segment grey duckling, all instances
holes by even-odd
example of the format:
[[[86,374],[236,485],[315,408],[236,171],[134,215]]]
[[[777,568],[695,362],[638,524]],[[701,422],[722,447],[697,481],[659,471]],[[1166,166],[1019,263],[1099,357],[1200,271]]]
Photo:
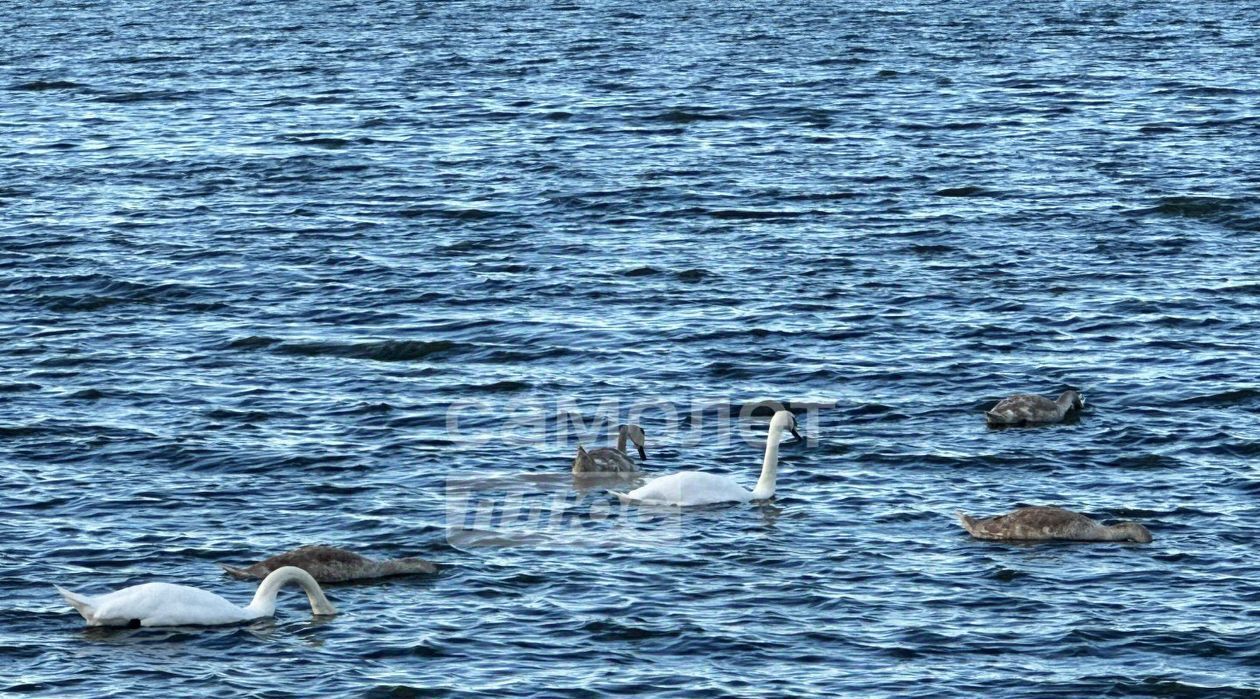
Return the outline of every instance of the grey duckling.
[[[1008,514],[986,518],[975,518],[959,511],[957,515],[962,525],[973,537],[989,540],[1024,541],[1045,541],[1056,540],[1079,541],[1133,541],[1139,543],[1148,543],[1154,540],[1149,530],[1142,525],[1134,522],[1122,522],[1115,525],[1102,525],[1081,514],[1055,507],[1022,507]]]
[[[573,474],[596,473],[611,473],[634,472],[639,470],[637,466],[626,453],[627,440],[635,444],[641,461],[646,460],[645,445],[645,434],[640,426],[632,425],[620,425],[618,429],[618,439],[616,448],[602,447],[588,451],[579,445],[572,469]]]
[[[322,545],[307,545],[266,559],[243,568],[219,564],[227,573],[239,579],[265,578],[270,572],[285,566],[293,566],[306,570],[317,582],[332,583],[415,574],[431,574],[437,572],[438,564],[419,558],[404,558],[376,561],[345,549]]]
[[[1076,390],[1065,390],[1055,401],[1038,395],[1019,394],[1002,400],[985,413],[987,423],[992,426],[1041,424],[1056,423],[1061,421],[1074,410],[1081,410],[1084,406],[1084,398]]]

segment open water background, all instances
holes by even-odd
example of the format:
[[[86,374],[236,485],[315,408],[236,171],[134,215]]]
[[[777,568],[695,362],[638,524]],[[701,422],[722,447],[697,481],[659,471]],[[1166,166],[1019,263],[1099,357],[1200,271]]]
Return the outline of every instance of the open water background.
[[[0,694],[44,696],[672,696],[1046,697],[1260,696],[1260,507],[1260,273],[1260,27],[1254,2],[530,2],[33,2],[0,3]],[[197,585],[246,603],[253,587],[221,576],[216,561],[244,562],[317,541],[377,556],[420,554],[450,565],[437,577],[331,588],[342,615],[314,622],[295,592],[282,596],[276,621],[223,629],[87,631],[50,584],[95,593],[154,579]],[[778,498],[769,505],[702,509],[648,528],[606,511],[610,498],[565,477],[575,445],[605,443],[591,422],[611,409],[648,403],[649,474],[697,467],[755,481],[764,421],[716,418],[758,398],[829,404],[803,421],[810,443],[784,446]],[[1154,544],[1017,546],[971,541],[953,521],[954,509],[992,515],[1020,504],[1056,504],[1148,525]],[[498,475],[535,486],[538,503],[568,493],[571,530],[451,541],[448,482]],[[980,411],[1011,392],[1055,393],[1071,385],[1090,403],[1078,422],[1040,429],[988,431]],[[461,400],[459,433],[447,429],[449,406]]]

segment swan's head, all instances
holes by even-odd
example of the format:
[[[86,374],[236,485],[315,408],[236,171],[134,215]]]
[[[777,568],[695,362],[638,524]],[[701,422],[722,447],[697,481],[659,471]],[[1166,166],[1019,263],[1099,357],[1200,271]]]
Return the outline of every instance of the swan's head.
[[[782,410],[775,413],[771,421],[770,428],[772,432],[777,429],[780,431],[789,431],[797,441],[804,441],[797,429],[795,417],[792,412],[786,410]]]
[[[1078,410],[1083,409],[1085,404],[1083,396],[1075,390],[1070,389],[1063,392],[1058,399],[1059,404],[1066,403],[1069,407]]]
[[[1111,527],[1112,530],[1123,535],[1125,539],[1140,543],[1149,543],[1153,540],[1153,536],[1147,528],[1140,524],[1133,522],[1122,522]]]
[[[592,472],[596,470],[595,465],[593,460],[582,446],[579,444],[572,469],[573,474]]]
[[[619,432],[627,437],[636,447],[641,460],[646,460],[645,445],[645,434],[641,427],[635,424],[628,425],[620,425]]]

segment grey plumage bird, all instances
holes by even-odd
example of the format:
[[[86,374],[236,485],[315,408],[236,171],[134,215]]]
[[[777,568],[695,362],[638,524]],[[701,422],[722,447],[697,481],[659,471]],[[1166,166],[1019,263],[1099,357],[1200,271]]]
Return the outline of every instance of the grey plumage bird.
[[[382,560],[373,560],[348,550],[324,545],[309,545],[276,555],[254,564],[242,568],[219,564],[227,573],[239,579],[265,578],[270,572],[285,566],[295,566],[306,571],[317,581],[323,583],[332,583],[406,575],[436,573],[439,567],[436,563],[419,558],[405,558]]]
[[[985,518],[976,518],[961,512],[956,513],[962,525],[973,537],[990,540],[1023,541],[1047,541],[1056,540],[1079,541],[1132,541],[1146,544],[1153,540],[1151,533],[1143,525],[1133,522],[1122,522],[1115,525],[1102,525],[1084,515],[1056,507],[1023,507],[1004,515]]]
[[[645,434],[641,427],[632,424],[619,426],[617,446],[613,448],[608,447],[596,448],[588,451],[579,445],[572,469],[573,474],[634,472],[640,469],[627,454],[626,449],[628,440],[636,446],[640,460],[646,460],[645,443]]]
[[[992,426],[1006,426],[1057,423],[1061,421],[1074,410],[1081,410],[1084,406],[1084,398],[1076,390],[1065,390],[1055,401],[1038,395],[1020,394],[1002,400],[985,413],[987,423]]]

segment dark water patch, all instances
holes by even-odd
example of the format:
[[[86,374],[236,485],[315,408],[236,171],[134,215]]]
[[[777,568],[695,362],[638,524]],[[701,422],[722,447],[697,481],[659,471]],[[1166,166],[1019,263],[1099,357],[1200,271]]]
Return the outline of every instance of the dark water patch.
[[[1218,406],[1223,407],[1240,405],[1251,407],[1260,406],[1260,389],[1248,387],[1228,390],[1216,393],[1200,395],[1182,399],[1179,403],[1192,406]]]
[[[958,252],[958,250],[955,246],[945,245],[916,244],[909,246],[908,251],[916,254],[927,255],[935,255],[948,254]]]
[[[1169,455],[1159,454],[1135,454],[1117,457],[1109,461],[1106,465],[1113,468],[1142,470],[1153,469],[1172,469],[1180,467],[1183,463],[1178,459]]]
[[[1225,215],[1235,213],[1243,207],[1243,202],[1231,198],[1200,196],[1176,196],[1160,198],[1154,206],[1141,212],[1170,216],[1191,218],[1212,219]]]
[[[362,403],[352,406],[344,408],[331,410],[334,414],[357,415],[380,415],[387,414],[396,409],[393,405],[383,402],[375,403]]]
[[[98,389],[93,388],[77,391],[67,396],[67,398],[74,400],[82,400],[95,401],[106,397],[105,393]]]
[[[281,354],[310,357],[335,357],[371,360],[385,362],[404,362],[431,359],[436,360],[464,349],[458,343],[447,341],[386,340],[382,341],[351,343],[286,341],[271,347],[272,351]]]
[[[704,279],[714,277],[714,274],[706,270],[697,268],[679,271],[675,275],[678,280],[683,282],[692,283],[703,281]]]
[[[786,194],[775,194],[774,197],[786,201],[839,201],[859,198],[863,196],[860,192],[844,191],[836,191],[834,192],[800,193]]]
[[[1020,126],[1021,122],[1015,121],[975,122],[963,121],[961,122],[951,122],[929,123],[913,122],[900,125],[900,128],[910,131],[967,131],[986,130],[994,127],[1005,126]]]
[[[231,340],[223,346],[224,349],[245,350],[264,349],[283,341],[278,338],[259,336],[249,336]]]
[[[689,124],[697,122],[726,121],[735,118],[730,115],[701,108],[679,108],[660,113],[650,119],[654,121],[677,124]]]
[[[111,104],[166,103],[192,100],[199,96],[197,92],[174,90],[140,90],[142,91],[119,92],[104,92],[96,94],[90,99],[95,102]]]
[[[783,211],[736,209],[716,209],[705,211],[706,215],[719,220],[733,220],[737,221],[744,220],[766,220],[789,219],[810,215],[817,212],[803,211]]]
[[[207,419],[219,421],[228,421],[250,423],[262,422],[274,416],[273,414],[265,411],[253,411],[235,410],[223,408],[217,408],[205,412],[204,415]],[[277,417],[283,417],[283,415],[277,415]]]
[[[858,405],[844,410],[847,419],[863,422],[899,421],[907,419],[907,415],[899,412],[891,406],[874,403],[867,403]]]
[[[404,219],[420,219],[427,218],[446,219],[464,221],[479,221],[507,215],[507,212],[480,209],[476,208],[447,208],[420,206],[416,206],[403,209],[396,212],[397,216]]]
[[[532,384],[527,382],[510,380],[503,380],[491,383],[474,386],[470,389],[480,392],[491,393],[510,393],[522,391],[532,388]]]
[[[8,89],[13,91],[30,92],[57,91],[58,90],[73,90],[85,87],[87,86],[83,84],[64,80],[34,80],[36,81],[21,82],[10,85]]]
[[[328,150],[336,150],[344,148],[352,143],[350,139],[322,136],[284,136],[279,139],[283,142],[288,143],[293,145],[304,146]]]

